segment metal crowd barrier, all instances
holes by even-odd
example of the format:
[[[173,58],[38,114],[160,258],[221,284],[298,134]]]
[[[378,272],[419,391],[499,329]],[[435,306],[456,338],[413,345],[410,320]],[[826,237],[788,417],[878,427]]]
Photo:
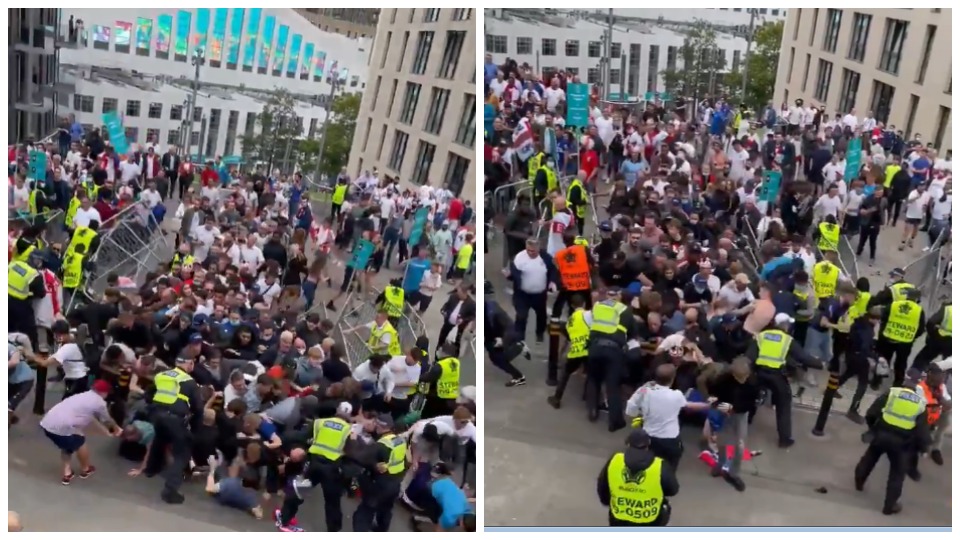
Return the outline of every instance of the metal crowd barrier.
[[[950,298],[951,290],[947,269],[952,257],[949,240],[949,230],[944,228],[928,250],[921,256],[909,264],[904,268],[906,281],[913,284],[921,291],[923,307],[929,311],[938,309],[942,303]]]
[[[371,351],[367,343],[369,335],[366,331],[346,332],[351,328],[359,326],[373,321],[378,311],[378,307],[373,300],[382,292],[373,287],[368,296],[359,298],[352,292],[346,300],[343,312],[334,322],[333,338],[345,347],[347,363],[353,368],[366,360],[370,355]],[[419,336],[426,335],[426,327],[422,320],[417,313],[411,310],[405,310],[396,329],[400,340],[401,348],[404,352],[414,346]]]
[[[95,298],[101,296],[107,287],[107,277],[112,274],[129,278],[138,284],[142,283],[147,273],[157,270],[160,265],[170,261],[174,251],[150,209],[140,202],[130,205],[108,220],[101,224],[98,235],[100,240],[98,249],[90,254],[93,267],[84,277],[85,281],[84,287],[88,296]],[[77,298],[73,298],[67,310],[71,308]]]
[[[64,213],[58,209],[36,216],[19,213],[9,208],[8,227],[8,235],[14,233],[11,237],[19,237],[20,233],[27,227],[42,220],[44,223],[44,228],[41,234],[42,241],[47,245],[54,243],[61,242],[65,236],[65,232],[63,228],[63,223]]]

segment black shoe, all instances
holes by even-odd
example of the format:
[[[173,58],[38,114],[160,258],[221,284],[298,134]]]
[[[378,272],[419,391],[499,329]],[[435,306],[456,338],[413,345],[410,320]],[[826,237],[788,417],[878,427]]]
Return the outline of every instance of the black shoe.
[[[854,481],[854,485],[856,490],[862,492],[864,489],[865,480],[861,481],[855,478]]]
[[[609,408],[607,403],[603,401],[598,407],[598,412],[609,412]]]
[[[519,386],[527,384],[526,383],[525,377],[521,377],[519,378],[513,379],[506,383],[505,386],[508,387],[512,387]]]
[[[791,438],[792,439],[781,440],[778,444],[779,448],[785,449],[791,447],[795,444],[795,440]]]
[[[840,391],[835,391],[834,395],[834,399],[843,399],[842,395],[838,392]]]
[[[726,471],[722,471],[722,475],[725,481],[734,487],[737,491],[741,492],[745,491],[745,484],[742,479],[738,477],[733,475]]]
[[[172,492],[164,492],[160,495],[163,501],[169,504],[183,504],[186,498],[180,493],[170,491]]]
[[[612,433],[616,432],[626,427],[627,425],[625,421],[619,421],[621,422],[617,422],[611,423],[608,427],[608,431]]]
[[[722,468],[718,463],[717,465],[711,468],[711,477],[717,478],[722,476],[723,472]]]
[[[917,469],[910,471],[907,472],[907,476],[912,480],[916,482],[919,482],[922,478],[922,474]]]
[[[334,301],[330,301],[325,305],[326,309],[333,311],[336,311],[336,307],[333,302]]]
[[[865,420],[856,410],[851,410],[846,413],[846,417],[853,422],[859,425],[865,425]]]
[[[558,380],[555,378],[548,378],[546,381],[546,385],[552,387],[556,387],[558,384]]]
[[[545,339],[543,335],[539,335],[537,336],[536,337],[536,342],[539,344],[545,343],[544,342]]]
[[[547,398],[547,402],[555,409],[560,409],[561,407],[561,399],[555,396],[550,396]]]
[[[941,450],[931,450],[931,460],[939,466],[943,466],[944,462],[943,456]]]
[[[596,422],[599,416],[599,410],[594,408],[592,408],[588,410],[588,421],[592,422]]]
[[[899,513],[902,511],[902,505],[899,503],[894,503],[891,507],[883,509],[882,513],[885,515],[891,515]]]

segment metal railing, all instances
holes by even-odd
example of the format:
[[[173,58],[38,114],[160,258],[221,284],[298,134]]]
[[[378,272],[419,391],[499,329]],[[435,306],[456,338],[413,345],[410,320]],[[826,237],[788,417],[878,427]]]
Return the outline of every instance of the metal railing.
[[[344,346],[347,363],[353,368],[366,360],[372,353],[362,330],[351,332],[347,330],[369,322],[373,321],[377,314],[379,308],[374,300],[381,292],[378,288],[373,288],[368,295],[351,293],[347,298],[342,313],[334,322],[333,338]],[[406,308],[396,328],[403,352],[414,346],[419,337],[426,334],[426,327],[419,315],[413,310]]]
[[[921,291],[923,307],[929,311],[938,309],[944,300],[950,299],[951,289],[949,270],[952,256],[951,245],[949,241],[949,230],[944,228],[928,249],[918,258],[905,267],[905,280],[915,286]]]

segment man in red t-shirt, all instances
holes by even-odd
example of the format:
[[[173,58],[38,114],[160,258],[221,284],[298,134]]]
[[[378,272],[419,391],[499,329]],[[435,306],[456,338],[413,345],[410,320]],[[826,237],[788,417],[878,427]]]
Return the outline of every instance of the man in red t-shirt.
[[[450,203],[447,215],[447,221],[453,221],[459,223],[461,215],[462,215],[464,208],[463,202],[458,198],[454,198]]]
[[[208,187],[217,185],[219,182],[219,176],[217,172],[214,168],[214,162],[210,160],[206,162],[206,166],[201,173],[201,183],[203,187]]]
[[[595,181],[599,168],[599,157],[596,151],[593,147],[593,140],[588,138],[587,143],[583,145],[580,155],[580,169],[586,172],[586,184],[591,187]]]

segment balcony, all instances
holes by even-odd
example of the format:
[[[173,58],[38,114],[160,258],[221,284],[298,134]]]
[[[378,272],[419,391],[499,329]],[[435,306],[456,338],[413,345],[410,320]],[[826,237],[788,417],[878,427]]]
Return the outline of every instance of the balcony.
[[[76,93],[76,84],[73,82],[66,82],[63,81],[44,85],[39,87],[40,96],[49,97],[59,96],[61,102],[65,102],[64,100],[71,94]]]

